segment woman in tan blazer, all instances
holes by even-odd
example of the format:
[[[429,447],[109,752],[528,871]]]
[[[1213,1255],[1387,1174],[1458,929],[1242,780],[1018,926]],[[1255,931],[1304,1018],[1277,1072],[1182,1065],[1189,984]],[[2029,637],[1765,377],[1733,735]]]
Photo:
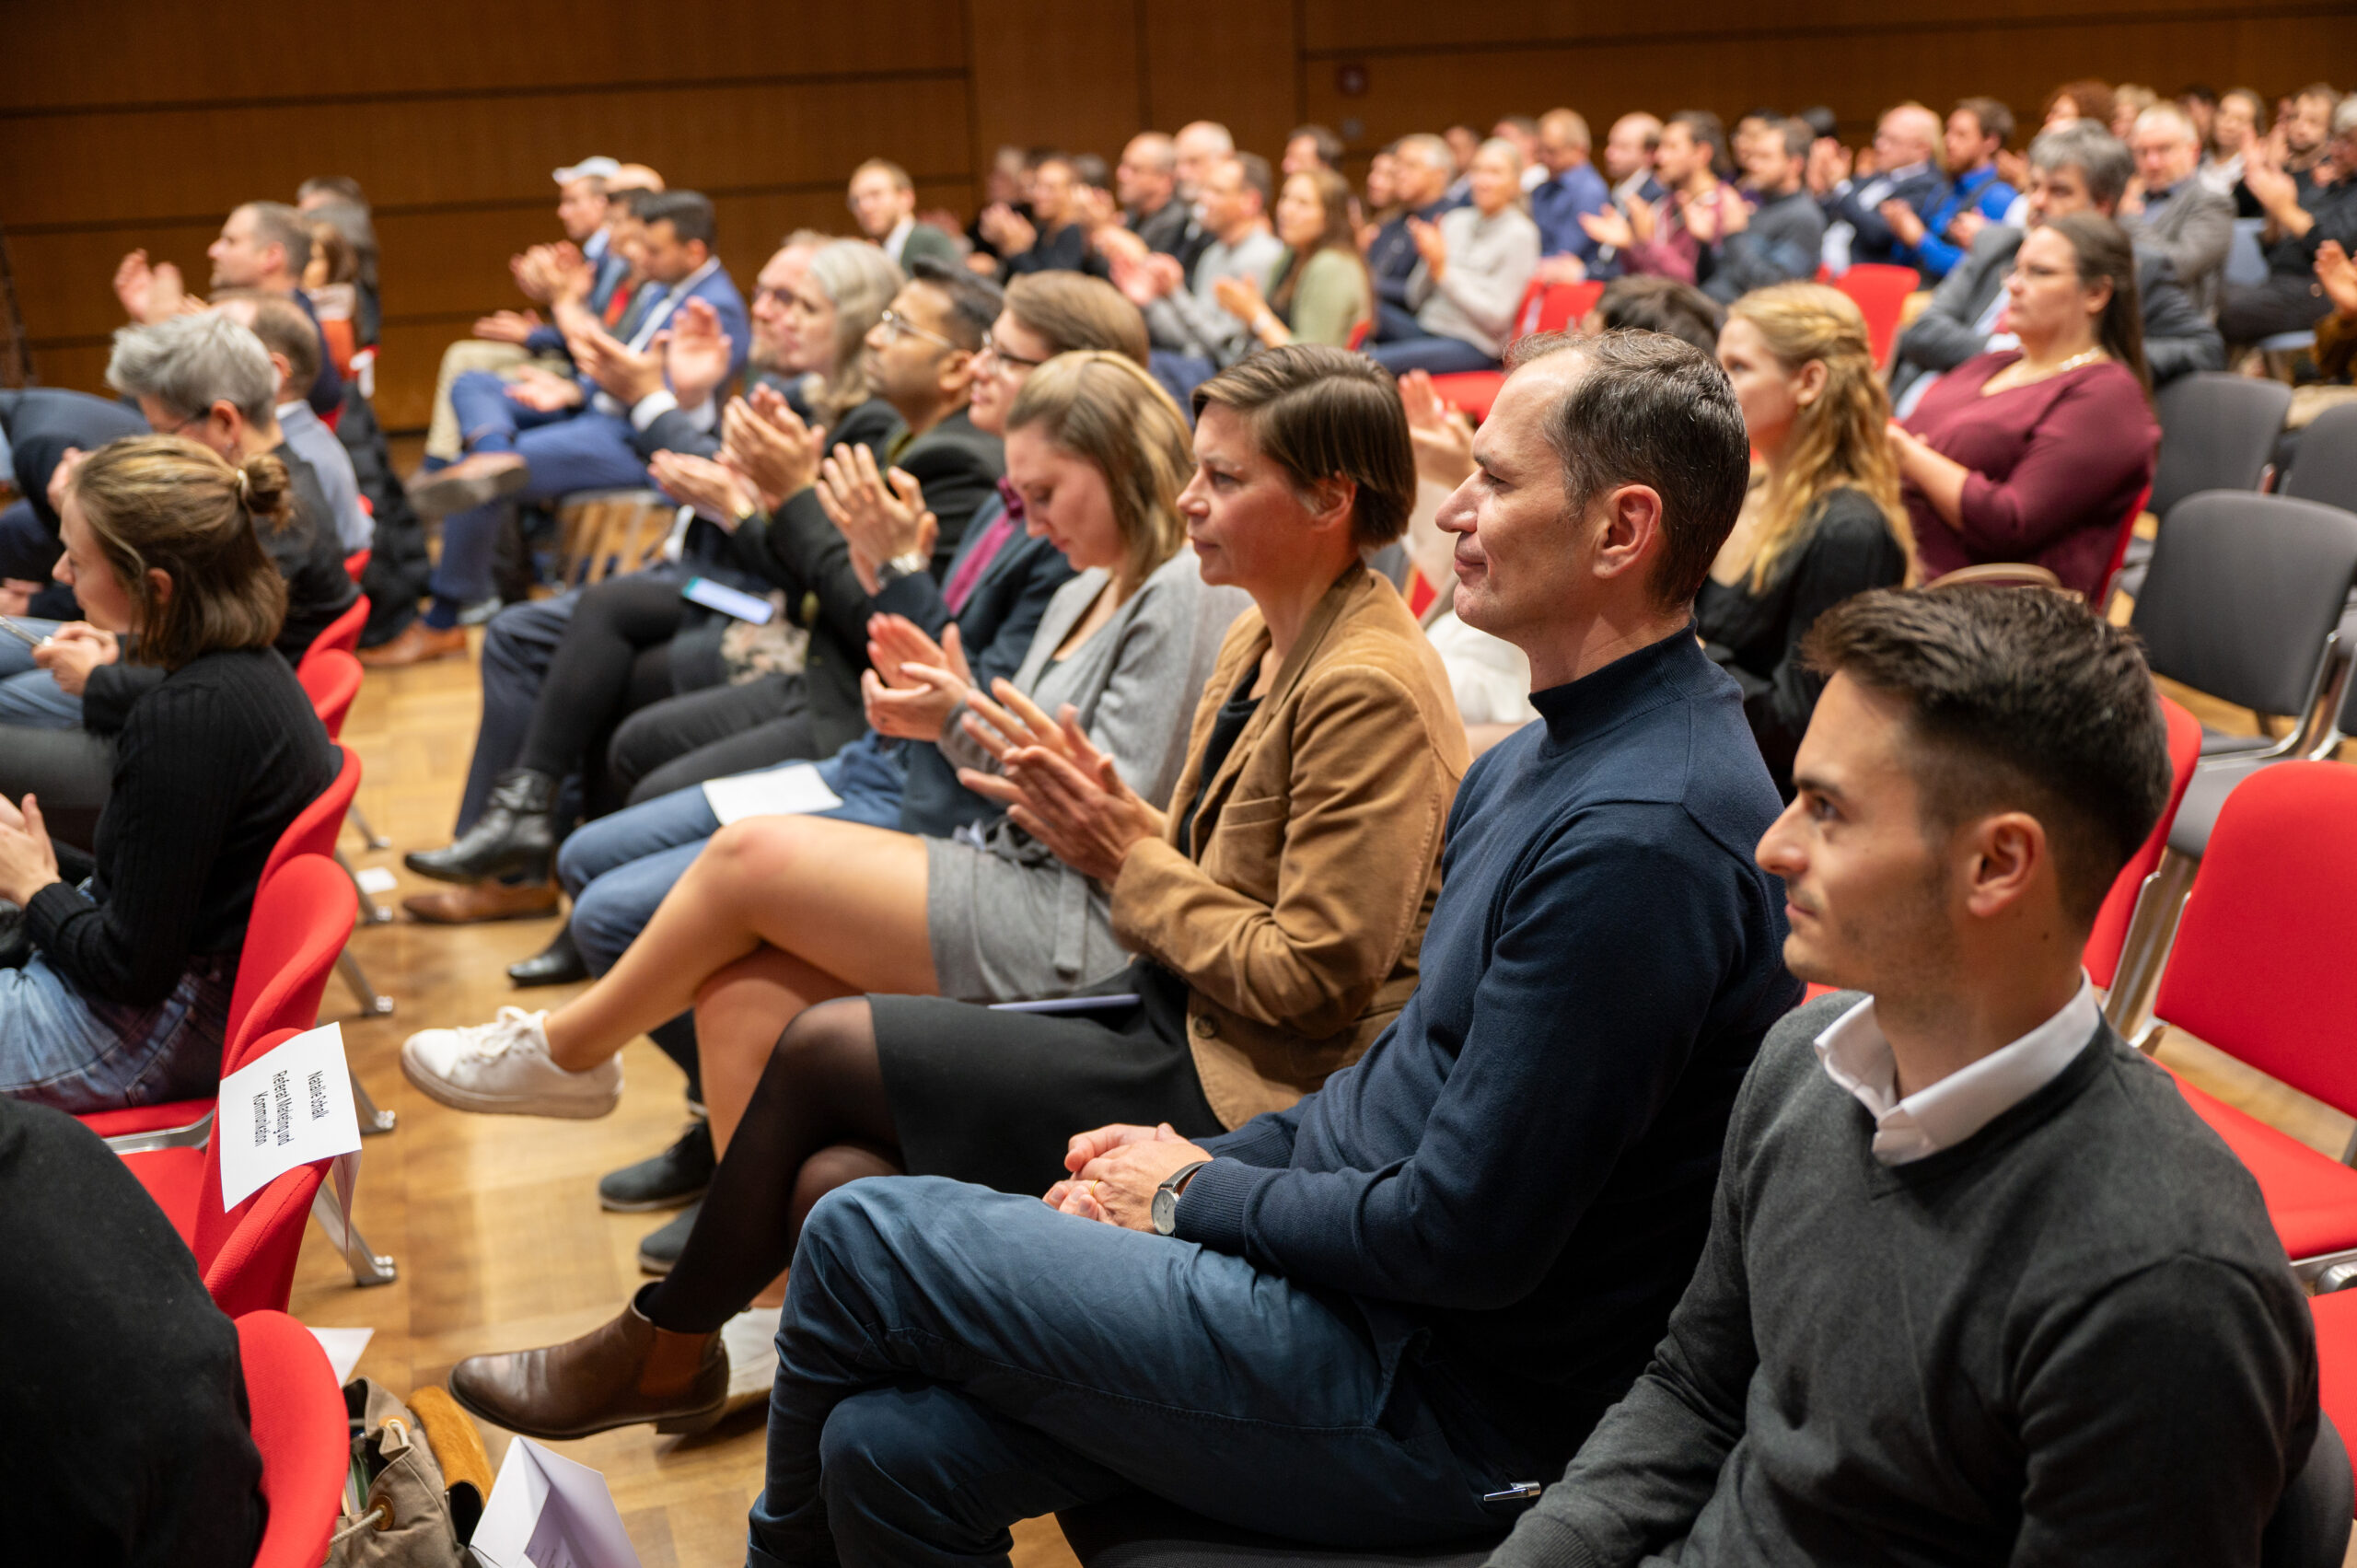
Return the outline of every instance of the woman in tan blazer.
[[[996,1009],[931,997],[866,996],[822,1004],[796,1017],[778,1043],[674,1271],[607,1326],[567,1344],[462,1363],[450,1385],[470,1409],[517,1432],[568,1437],[646,1420],[678,1431],[718,1418],[727,1379],[720,1330],[790,1260],[804,1218],[823,1193],[862,1176],[911,1171],[1038,1193],[1058,1179],[1073,1136],[1109,1124],[1167,1125],[1181,1136],[1210,1136],[1293,1101],[1367,1050],[1415,988],[1418,948],[1439,888],[1443,830],[1469,752],[1444,668],[1396,591],[1362,560],[1404,530],[1415,484],[1407,426],[1392,377],[1363,357],[1325,345],[1294,344],[1256,354],[1196,390],[1195,474],[1179,503],[1205,583],[1243,587],[1255,602],[1230,628],[1193,718],[1188,758],[1166,813],[1138,796],[1068,715],[1047,715],[1004,684],[970,731],[1000,765],[963,782],[1007,803],[1012,819],[1061,860],[1109,890],[1116,933],[1137,959],[1086,997]]]

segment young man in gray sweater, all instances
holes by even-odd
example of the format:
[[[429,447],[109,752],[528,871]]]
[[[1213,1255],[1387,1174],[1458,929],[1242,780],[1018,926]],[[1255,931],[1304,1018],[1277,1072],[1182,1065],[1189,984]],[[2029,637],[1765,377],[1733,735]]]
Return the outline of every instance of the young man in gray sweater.
[[[1797,798],[1760,841],[1757,858],[1787,887],[1790,970],[1850,990],[1792,1013],[1770,1033],[1730,1121],[1709,1244],[1651,1365],[1491,1561],[1503,1566],[1774,1562],[2247,1564],[2313,1444],[2340,1465],[2340,1539],[2347,1535],[2347,1461],[2318,1437],[2317,1376],[2310,1319],[2253,1180],[2156,1069],[2104,1026],[2078,957],[2105,890],[2164,808],[2170,769],[2150,676],[2130,635],[2044,589],[1870,592],[1826,613],[1806,647],[1830,679],[1796,759]]]

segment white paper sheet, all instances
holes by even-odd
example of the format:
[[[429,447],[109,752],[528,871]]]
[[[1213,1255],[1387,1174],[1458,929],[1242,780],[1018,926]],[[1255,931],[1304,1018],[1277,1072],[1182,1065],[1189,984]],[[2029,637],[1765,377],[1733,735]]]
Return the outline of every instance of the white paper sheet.
[[[361,890],[373,895],[392,892],[399,887],[397,876],[387,867],[362,867],[355,875],[355,883]]]
[[[373,1336],[372,1328],[326,1328],[306,1325],[326,1352],[337,1383],[341,1386],[350,1381],[353,1372]]]
[[[556,1454],[528,1438],[517,1437],[511,1443],[470,1543],[475,1555],[493,1568],[641,1568],[602,1474]]]
[[[232,1207],[281,1174],[306,1163],[359,1150],[360,1137],[340,1026],[330,1024],[294,1037],[222,1080],[215,1135],[219,1140],[223,1206]]]
[[[723,826],[749,817],[770,815],[807,814],[829,810],[842,804],[841,798],[822,781],[814,763],[801,762],[757,772],[706,781],[702,786],[711,808]]]

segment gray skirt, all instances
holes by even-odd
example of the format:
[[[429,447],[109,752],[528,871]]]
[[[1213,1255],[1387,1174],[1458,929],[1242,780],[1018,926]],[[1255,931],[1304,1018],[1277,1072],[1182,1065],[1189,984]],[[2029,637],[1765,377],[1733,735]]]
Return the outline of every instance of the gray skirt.
[[[963,837],[955,840],[927,839],[927,912],[929,942],[941,997],[977,1002],[1016,1001],[1063,995],[1123,969],[1131,959],[1113,936],[1109,897],[1092,881],[1049,856],[1038,864],[1002,853],[995,839],[984,848]]]

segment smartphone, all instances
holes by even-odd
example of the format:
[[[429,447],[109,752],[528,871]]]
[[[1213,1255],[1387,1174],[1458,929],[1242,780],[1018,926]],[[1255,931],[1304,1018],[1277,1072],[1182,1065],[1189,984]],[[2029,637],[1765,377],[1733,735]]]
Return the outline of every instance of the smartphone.
[[[0,631],[21,641],[29,646],[36,647],[41,646],[49,639],[33,632],[6,616],[0,616]]]
[[[681,589],[681,596],[689,600],[756,625],[766,625],[775,614],[774,607],[768,599],[700,576],[689,578]]]

